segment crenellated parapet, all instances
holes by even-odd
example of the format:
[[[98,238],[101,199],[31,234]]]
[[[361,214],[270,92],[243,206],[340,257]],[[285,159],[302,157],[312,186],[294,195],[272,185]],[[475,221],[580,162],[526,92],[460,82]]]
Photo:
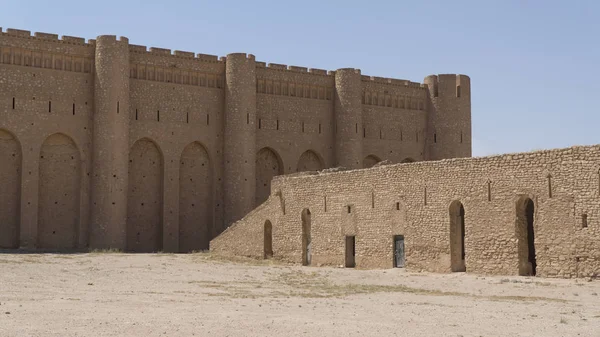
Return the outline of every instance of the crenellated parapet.
[[[220,60],[216,55],[200,54],[196,54],[192,52],[160,48],[135,45],[130,45],[129,50],[131,54],[130,78],[134,79],[186,85],[223,89],[225,80],[224,74],[225,60]]]
[[[76,37],[64,36],[60,37],[56,34],[45,33],[37,32],[32,35],[30,31],[13,29],[7,29],[5,33],[0,29],[0,64],[30,67],[82,73],[91,73],[93,69],[95,40],[91,40],[85,44],[85,39]]]

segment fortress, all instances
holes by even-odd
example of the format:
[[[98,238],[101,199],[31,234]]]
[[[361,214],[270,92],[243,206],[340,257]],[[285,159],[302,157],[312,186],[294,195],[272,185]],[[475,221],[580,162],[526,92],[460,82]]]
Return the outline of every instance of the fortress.
[[[115,248],[138,252],[160,251],[181,252],[208,249],[209,240],[268,198],[273,176],[340,166],[351,168],[369,167],[382,160],[394,162],[431,160],[471,156],[470,87],[468,76],[444,75],[427,77],[424,83],[364,76],[356,68],[331,71],[257,62],[253,55],[233,54],[223,57],[133,45],[124,37],[100,36],[95,40],[10,29],[0,33],[0,248],[28,247],[46,249]]]
[[[423,84],[362,75],[359,69],[323,70],[258,62],[252,55],[236,54],[221,57],[133,45],[125,37],[101,36],[94,40],[9,29],[0,33],[0,248],[75,249],[115,248],[135,252],[185,252],[208,249],[219,254],[271,258],[313,266],[327,265],[366,268],[400,267],[437,272],[466,271],[484,274],[535,275],[550,277],[597,277],[600,273],[600,145],[480,158],[471,158],[471,94],[469,77],[462,75],[427,76]]]

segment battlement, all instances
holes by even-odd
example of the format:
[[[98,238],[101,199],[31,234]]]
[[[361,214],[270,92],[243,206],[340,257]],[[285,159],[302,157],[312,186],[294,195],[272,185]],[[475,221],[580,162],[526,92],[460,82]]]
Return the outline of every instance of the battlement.
[[[130,44],[129,48],[130,52],[145,54],[173,57],[190,59],[194,59],[199,61],[216,63],[219,62],[219,57],[215,55],[204,54],[200,53],[196,54],[193,52],[177,50],[172,51],[171,49],[160,48],[156,47],[152,47],[148,48],[147,46]],[[221,58],[221,62],[224,62],[224,58]]]
[[[256,61],[256,68],[266,68],[274,70],[281,71],[309,74],[323,76],[331,76],[335,73],[331,73],[324,69],[312,68],[297,66],[273,63],[268,63],[260,61]]]
[[[428,87],[424,84],[400,79],[387,78],[372,76],[363,75],[360,79],[364,82],[368,82],[389,85],[398,86],[402,86],[412,88],[418,88],[425,89]]]
[[[34,32],[32,36],[32,31],[9,28],[7,28],[5,32],[0,26],[0,35],[4,35],[14,37],[47,41],[51,41],[61,43],[71,44],[82,45],[86,46],[95,44],[95,40],[89,40],[87,44],[84,38],[79,37],[65,36],[60,37],[56,34],[40,32]]]

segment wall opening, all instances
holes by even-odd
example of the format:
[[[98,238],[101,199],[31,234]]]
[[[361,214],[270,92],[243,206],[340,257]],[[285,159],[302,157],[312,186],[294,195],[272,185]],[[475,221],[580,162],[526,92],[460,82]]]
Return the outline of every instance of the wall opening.
[[[452,272],[466,272],[465,253],[465,211],[461,201],[453,201],[450,206],[449,210],[450,220],[450,242],[451,268]]]
[[[157,110],[157,120],[159,123],[160,119],[160,110]]]
[[[587,228],[588,226],[588,218],[587,214],[582,214],[582,228]]]
[[[348,268],[355,268],[356,265],[355,260],[356,253],[355,246],[355,236],[346,236],[345,241],[345,267]]]
[[[117,114],[121,113],[120,112],[120,102],[117,102]]]
[[[319,134],[321,134],[322,130],[321,122],[320,124],[319,122],[318,129]]]
[[[135,112],[135,120],[138,120],[138,109],[136,109]]]
[[[272,233],[272,224],[268,219],[264,224],[264,259],[269,259],[273,257],[273,251],[272,240],[273,242]]]
[[[12,99],[12,109],[14,110],[16,105],[15,98],[14,96]]]
[[[311,213],[309,209],[304,209],[301,214],[302,226],[302,266],[309,266],[311,263]]]
[[[395,235],[394,238],[394,267],[397,268],[403,268],[405,265],[405,257],[404,236],[402,235]]]
[[[461,87],[462,86],[458,85],[456,87],[456,97],[460,98],[461,96]]]
[[[50,100],[49,103],[48,108],[50,114],[52,111],[52,104]]]
[[[258,129],[261,129],[262,127],[262,119],[259,118],[258,121]]]
[[[437,143],[437,135],[438,134],[434,133],[434,143]]]
[[[277,118],[276,123],[276,130],[279,130],[279,121]]]
[[[75,103],[73,103],[72,108],[72,115],[75,115],[76,113]]]
[[[516,209],[516,233],[518,244],[518,273],[522,276],[535,276],[537,264],[536,261],[536,256],[534,230],[534,218],[535,210],[533,200],[527,197],[523,197],[517,202]]]
[[[247,113],[247,114],[247,123],[248,125],[250,120],[249,113]]]
[[[204,146],[197,142],[195,142],[186,146],[182,152],[180,160],[179,175],[179,250],[182,252],[188,252],[206,250],[209,248],[213,218],[213,180],[212,167],[209,155]]]

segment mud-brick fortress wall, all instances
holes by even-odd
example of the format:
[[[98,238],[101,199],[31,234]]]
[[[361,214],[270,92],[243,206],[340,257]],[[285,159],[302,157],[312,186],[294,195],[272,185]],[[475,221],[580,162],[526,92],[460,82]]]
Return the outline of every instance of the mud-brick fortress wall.
[[[478,158],[469,158],[378,166],[368,169],[335,172],[303,173],[293,176],[277,177],[273,183],[273,190],[267,202],[233,225],[211,242],[211,251],[262,258],[265,250],[265,241],[272,241],[273,258],[299,263],[303,260],[303,228],[308,220],[303,214],[310,214],[308,230],[311,239],[312,265],[345,265],[345,236],[355,236],[356,266],[360,268],[392,268],[394,259],[393,237],[401,234],[405,238],[406,268],[417,271],[450,272],[452,268],[452,227],[454,206],[463,204],[465,232],[464,240],[466,272],[511,275],[523,274],[528,262],[527,239],[524,234],[525,200],[533,201],[533,230],[537,275],[547,277],[586,277],[600,275],[600,145]],[[269,225],[268,234],[264,234],[265,222]]]
[[[356,168],[368,167],[381,160],[400,162],[470,156],[470,90],[467,76],[445,75],[427,77],[428,85],[406,81],[363,76],[358,69],[323,70],[258,62],[253,55],[233,54],[223,57],[130,44],[127,38],[103,35],[94,40],[12,29],[0,30],[0,247],[75,248],[117,248],[138,251],[188,251],[208,248],[209,240],[268,198],[273,176],[337,166]],[[456,93],[460,85],[462,96]]]

